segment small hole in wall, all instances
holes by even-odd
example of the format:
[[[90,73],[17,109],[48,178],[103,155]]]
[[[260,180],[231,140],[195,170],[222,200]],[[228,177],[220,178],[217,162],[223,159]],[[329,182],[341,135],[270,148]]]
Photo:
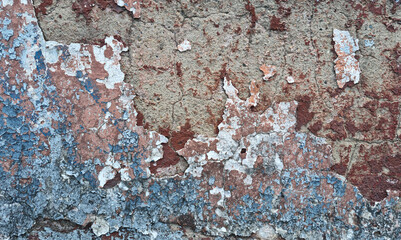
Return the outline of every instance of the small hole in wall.
[[[241,153],[246,153],[246,149],[244,148],[242,148],[241,151]]]

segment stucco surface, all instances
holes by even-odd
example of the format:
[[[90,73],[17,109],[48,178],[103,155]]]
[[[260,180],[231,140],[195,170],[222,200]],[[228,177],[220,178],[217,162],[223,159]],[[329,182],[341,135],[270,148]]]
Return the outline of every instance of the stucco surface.
[[[401,65],[401,1],[275,1],[249,0],[217,1],[87,0],[79,1],[57,0],[0,0],[0,239],[399,239],[401,235],[401,150],[400,131]]]

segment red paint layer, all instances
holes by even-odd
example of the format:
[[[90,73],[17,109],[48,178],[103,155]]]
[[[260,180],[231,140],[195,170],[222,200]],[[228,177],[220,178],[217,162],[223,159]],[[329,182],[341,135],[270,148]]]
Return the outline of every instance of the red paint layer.
[[[37,16],[40,12],[40,14],[45,15],[47,14],[47,10],[46,8],[51,5],[53,4],[53,0],[43,0],[43,1],[39,6],[35,8],[35,12]]]
[[[277,16],[272,16],[270,20],[270,29],[276,31],[285,31],[286,29],[285,23],[282,23],[280,19],[281,18],[275,17]]]
[[[297,99],[298,103],[296,114],[297,121],[296,124],[296,130],[299,131],[301,127],[305,125],[309,122],[311,121],[314,116],[314,113],[308,111],[311,103],[311,100],[309,96],[302,96]]]

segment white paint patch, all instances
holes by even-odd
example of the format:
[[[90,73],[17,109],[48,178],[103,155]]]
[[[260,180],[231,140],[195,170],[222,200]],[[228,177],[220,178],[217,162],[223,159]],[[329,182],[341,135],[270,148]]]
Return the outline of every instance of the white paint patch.
[[[335,29],[333,31],[333,39],[335,43],[334,47],[336,52],[338,56],[336,60],[334,61],[335,65],[335,69],[337,81],[339,88],[343,88],[347,82],[352,82],[356,85],[360,79],[360,72],[359,63],[355,56],[355,52],[359,50],[358,40],[351,37],[349,31],[342,31]]]
[[[225,191],[223,188],[215,187],[210,191],[210,195],[211,194],[215,195],[220,194],[221,196],[220,200],[216,203],[221,206],[223,206],[224,205],[224,201],[227,196],[227,198],[231,197],[231,193],[229,191]]]
[[[269,225],[264,225],[263,227],[259,229],[259,230],[256,234],[260,239],[267,240],[272,240],[277,238],[277,234],[273,227]]]
[[[43,51],[43,54],[47,62],[51,64],[57,63],[59,60],[59,56],[61,55],[61,51],[56,47],[61,45],[57,42],[53,41],[46,41],[45,51]]]
[[[251,185],[253,180],[251,176],[249,175],[248,174],[244,180],[244,184],[247,185]]]
[[[177,48],[180,52],[184,52],[190,50],[191,50],[191,44],[186,38],[182,43],[177,46]]]
[[[294,78],[292,76],[288,76],[286,79],[289,84],[291,84],[295,82]]]
[[[225,79],[224,77],[224,85],[223,87],[228,97],[237,102],[240,101],[240,100],[237,95],[238,95],[238,90],[232,85],[231,81],[227,81],[226,77]]]
[[[122,43],[112,37],[106,37],[105,42],[108,46],[112,48],[113,54],[110,59],[105,56],[105,51],[107,46],[100,47],[96,46],[93,47],[95,59],[102,64],[104,64],[104,70],[108,73],[108,77],[104,79],[97,79],[98,82],[105,84],[107,89],[114,89],[115,84],[123,83],[124,78],[125,74],[121,71],[119,62],[121,59],[121,52],[129,50],[124,47]]]
[[[121,180],[124,181],[130,181],[131,179],[130,175],[129,174],[129,168],[124,168],[119,171],[121,176]]]
[[[277,170],[279,170],[281,172],[283,170],[284,166],[282,161],[277,153],[276,153],[274,162],[276,166]]]
[[[133,13],[134,16],[136,12],[136,11],[135,7],[130,7],[129,4],[126,3],[122,0],[118,0],[116,1],[115,1],[117,5],[121,7],[125,7],[125,8]],[[131,3],[130,1],[130,5],[135,6],[136,3],[137,5],[137,2]]]
[[[96,217],[95,221],[94,222],[91,227],[95,235],[99,237],[100,236],[108,233],[110,228],[108,222],[103,219],[104,218]]]
[[[119,169],[121,166],[119,162],[117,161],[115,161],[113,153],[109,153],[108,157],[105,163],[105,165],[107,165],[113,167],[115,169]]]
[[[155,161],[155,162],[159,160],[163,157],[163,148],[162,143],[167,143],[168,141],[168,139],[164,136],[163,136],[153,131],[149,133],[151,139],[157,139],[155,143],[156,147],[152,147],[152,144],[150,144],[151,149],[147,149],[151,152],[150,157],[145,159],[145,162],[150,162]],[[158,136],[160,137],[157,137]]]
[[[98,178],[99,182],[99,186],[102,187],[106,184],[107,181],[114,179],[115,175],[116,175],[116,171],[111,167],[109,166],[105,166],[99,173]]]
[[[235,170],[240,172],[242,173],[246,173],[246,168],[238,162],[236,160],[232,159],[229,160],[225,163],[224,168],[226,170],[231,171]]]
[[[24,71],[25,69],[25,76],[30,77],[28,76],[32,76],[34,69],[36,69],[36,61],[34,57],[36,52],[40,50],[39,46],[36,43],[35,45],[31,44],[26,44],[26,46],[24,46],[23,51],[21,55],[21,66],[22,64]]]
[[[84,62],[84,58],[86,58],[90,59],[91,56],[89,52],[85,51],[81,51],[81,44],[77,43],[72,43],[68,46],[68,50],[69,56],[66,60],[61,62],[60,66],[63,71],[64,71],[66,75],[70,76],[75,77],[78,70],[79,71],[86,72],[86,70],[91,68],[90,63],[90,62],[86,60]],[[55,48],[59,46],[63,46],[63,45],[55,43],[56,42],[52,42],[49,44],[49,48],[45,49],[46,54],[52,59],[54,60],[55,59],[57,50]]]
[[[218,153],[214,151],[211,151],[207,153],[208,160],[209,159],[219,160],[219,155]]]
[[[3,7],[10,6],[8,5],[13,5],[13,0],[3,0],[2,3]]]

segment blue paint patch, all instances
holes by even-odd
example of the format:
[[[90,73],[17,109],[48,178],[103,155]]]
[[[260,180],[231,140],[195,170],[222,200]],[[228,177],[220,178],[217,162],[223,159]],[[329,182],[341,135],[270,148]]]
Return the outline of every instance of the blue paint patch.
[[[213,176],[211,176],[208,181],[208,183],[210,186],[214,185],[215,181],[215,177]]]
[[[3,25],[4,26],[0,29],[0,33],[2,34],[3,39],[6,39],[4,40],[9,41],[10,37],[14,35],[14,31],[11,29],[6,28],[8,27],[8,26],[11,22],[11,21],[8,17],[4,18],[2,23]]]
[[[46,66],[44,57],[42,53],[42,50],[40,50],[36,52],[34,57],[36,62],[36,67],[37,71],[41,74],[44,74],[46,71]]]
[[[365,47],[373,47],[375,43],[374,44],[374,40],[370,39],[365,39],[364,42]]]

